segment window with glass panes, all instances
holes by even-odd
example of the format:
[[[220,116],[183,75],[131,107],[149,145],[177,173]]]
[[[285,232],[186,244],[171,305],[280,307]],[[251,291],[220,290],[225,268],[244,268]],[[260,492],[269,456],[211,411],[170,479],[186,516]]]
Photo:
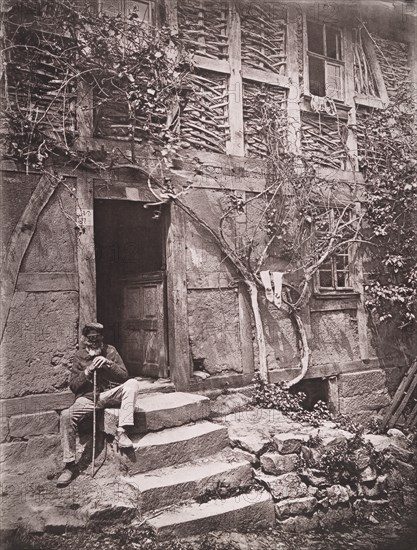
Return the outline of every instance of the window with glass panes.
[[[326,24],[307,20],[307,36],[309,91],[313,95],[341,100],[344,100],[344,67],[342,45],[342,33],[340,29]]]
[[[345,245],[341,247],[320,266],[317,277],[318,288],[325,291],[351,289],[349,274],[349,246]],[[318,237],[327,235],[328,239],[333,232],[338,232],[337,227],[343,228],[352,216],[350,210],[342,211],[335,208],[326,213],[328,220],[321,221],[318,233]]]

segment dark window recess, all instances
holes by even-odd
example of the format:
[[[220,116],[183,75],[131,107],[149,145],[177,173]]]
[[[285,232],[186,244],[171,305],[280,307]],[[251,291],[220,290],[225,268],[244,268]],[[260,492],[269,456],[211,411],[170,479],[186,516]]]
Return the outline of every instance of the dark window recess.
[[[326,95],[325,76],[325,62],[323,59],[312,57],[310,57],[309,62],[309,73],[310,89],[310,93],[317,96],[323,97]]]
[[[308,46],[308,50],[321,55],[325,54],[324,48],[323,31],[323,25],[315,22],[307,21]]]
[[[341,34],[339,30],[331,27],[326,27],[326,56],[337,60],[341,60]]]

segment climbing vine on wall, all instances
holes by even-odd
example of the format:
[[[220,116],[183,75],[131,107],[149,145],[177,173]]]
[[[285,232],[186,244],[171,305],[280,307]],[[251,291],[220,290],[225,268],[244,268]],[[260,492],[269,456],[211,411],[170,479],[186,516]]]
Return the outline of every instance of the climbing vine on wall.
[[[417,182],[416,137],[413,125],[413,114],[411,108],[413,100],[408,89],[403,86],[384,110],[375,110],[368,113],[367,123],[363,138],[363,152],[361,163],[368,184],[367,201],[368,199],[367,218],[369,224],[370,236],[373,246],[369,247],[369,255],[373,266],[367,288],[367,303],[379,322],[394,322],[402,328],[415,326],[417,319],[417,273],[416,254],[417,232]]]

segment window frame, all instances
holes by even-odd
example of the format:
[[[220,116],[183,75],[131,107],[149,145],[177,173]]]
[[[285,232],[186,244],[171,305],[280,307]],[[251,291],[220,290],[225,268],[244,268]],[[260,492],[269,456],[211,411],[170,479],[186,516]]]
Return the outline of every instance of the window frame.
[[[310,95],[314,95],[310,90],[310,58],[323,61],[324,65],[324,79],[325,95],[319,97],[328,97],[335,101],[344,103],[346,96],[346,85],[345,81],[346,69],[344,35],[344,29],[339,26],[319,21],[314,21],[309,18],[305,17],[304,22],[305,31],[304,36],[305,45],[304,49],[305,55],[305,69],[304,74],[306,86],[306,92]],[[309,50],[308,37],[308,23],[313,23],[322,27],[323,50],[325,53],[321,54]],[[340,59],[327,56],[327,28],[334,29],[339,36]],[[336,94],[336,88],[330,86],[328,72],[328,65],[340,68],[340,92]],[[330,94],[327,91],[332,90]]]
[[[321,296],[332,295],[342,295],[355,293],[351,269],[352,259],[352,244],[345,244],[340,250],[333,253],[329,257],[318,269],[315,275],[314,282],[314,288],[316,293]],[[336,210],[341,210],[341,208],[333,206],[329,208],[328,217],[329,229],[330,231],[334,227]],[[322,272],[330,273],[331,277],[332,286],[321,286],[321,274]],[[348,258],[347,259],[346,267],[342,270],[337,268],[337,262],[340,257]],[[338,273],[345,273],[345,286],[338,286]],[[348,211],[350,219],[352,218],[353,212],[350,208]],[[330,269],[323,269],[323,265],[330,265]]]

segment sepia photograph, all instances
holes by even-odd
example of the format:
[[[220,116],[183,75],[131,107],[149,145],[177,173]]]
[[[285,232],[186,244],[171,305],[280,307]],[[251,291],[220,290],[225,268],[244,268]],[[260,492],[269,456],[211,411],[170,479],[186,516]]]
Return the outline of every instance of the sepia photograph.
[[[1,268],[0,427],[0,550],[417,550],[417,0],[0,0],[0,142]]]

